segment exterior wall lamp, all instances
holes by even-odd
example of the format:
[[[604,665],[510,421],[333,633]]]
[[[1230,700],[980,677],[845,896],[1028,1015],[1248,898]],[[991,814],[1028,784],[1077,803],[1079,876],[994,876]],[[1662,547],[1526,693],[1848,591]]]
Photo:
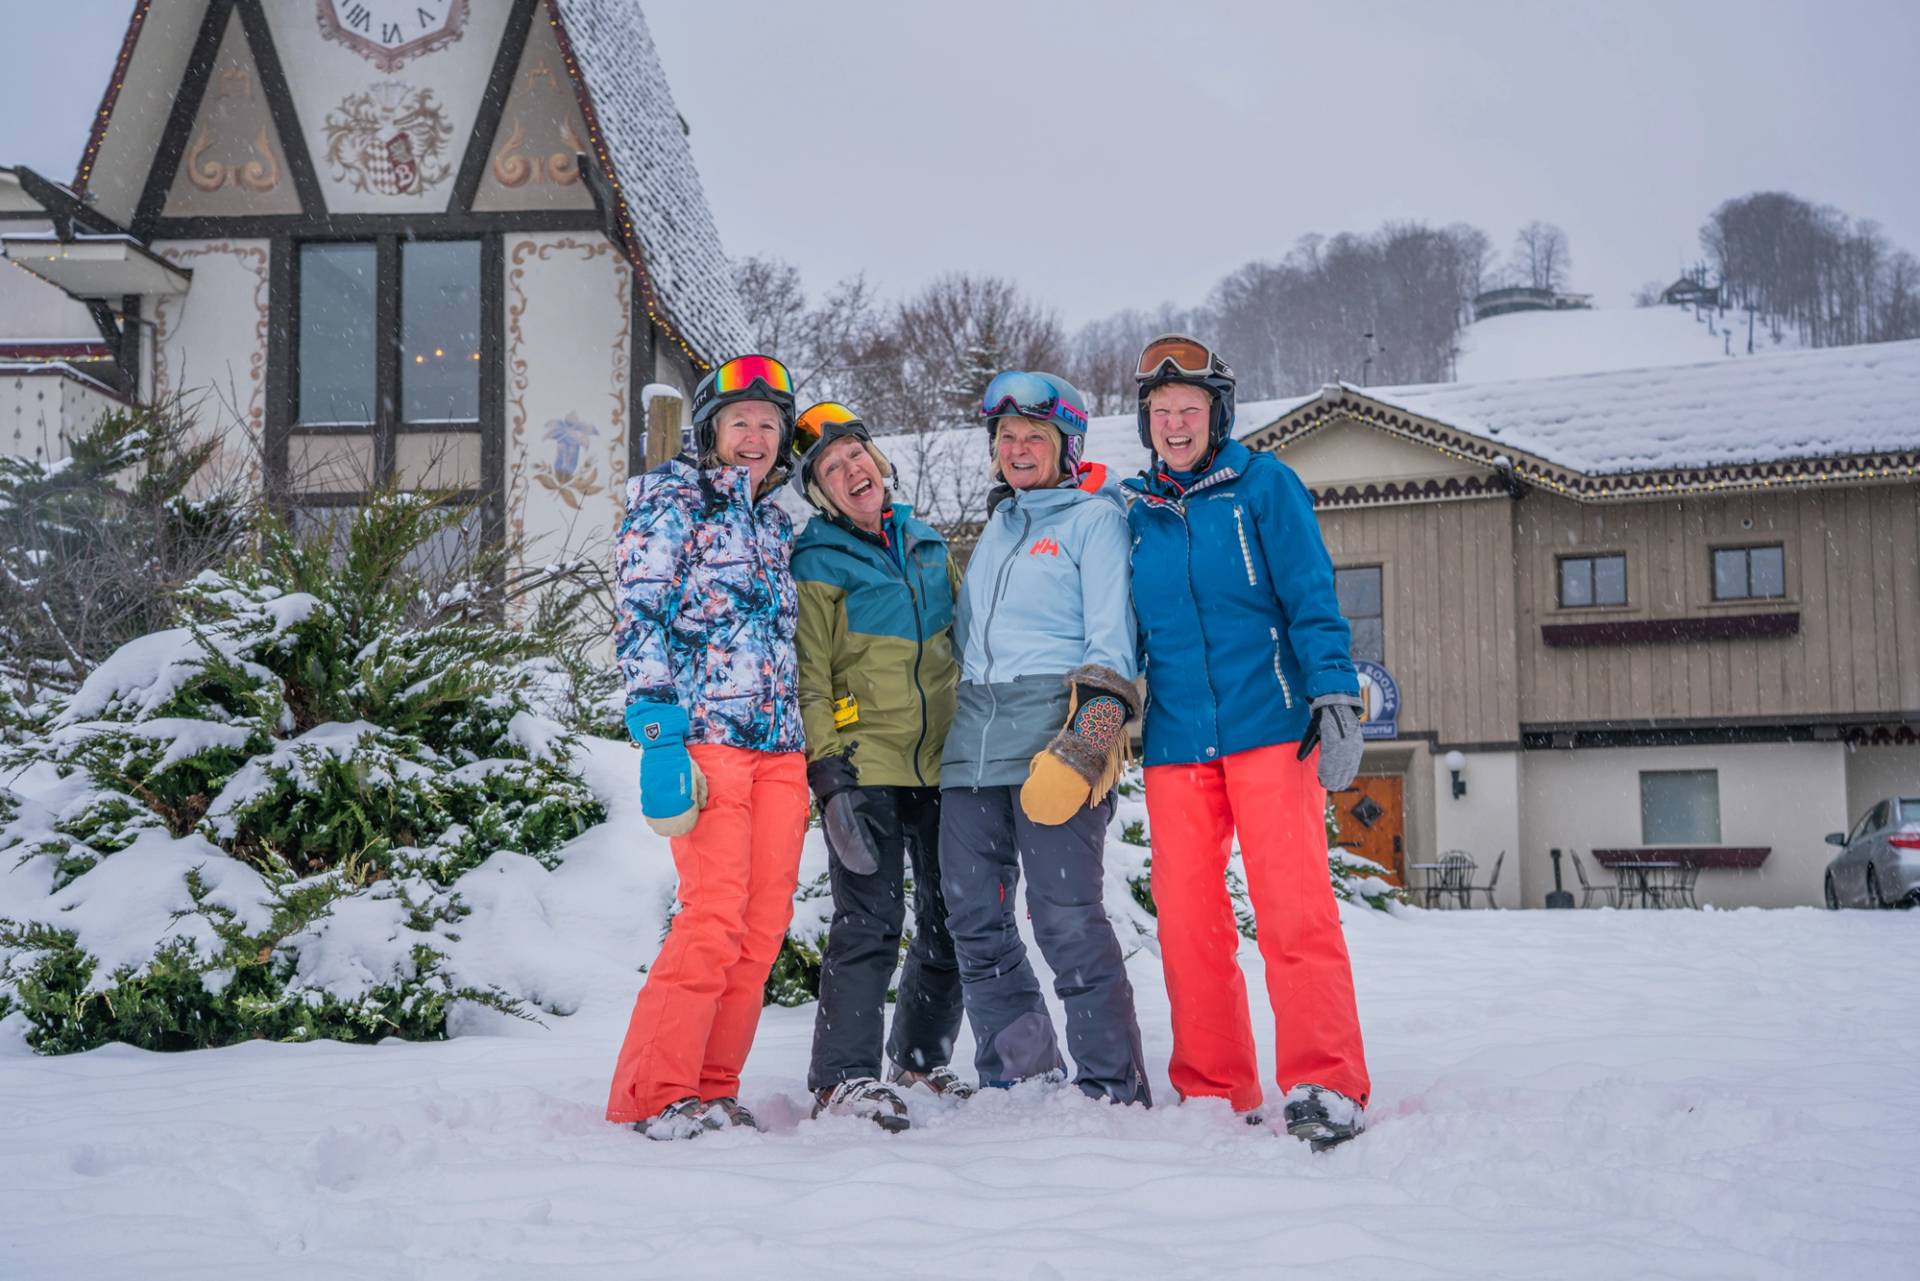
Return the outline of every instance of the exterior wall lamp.
[[[1467,762],[1463,753],[1457,750],[1451,750],[1444,755],[1443,764],[1451,773],[1452,794],[1455,799],[1465,796],[1467,790],[1467,784],[1463,777]]]

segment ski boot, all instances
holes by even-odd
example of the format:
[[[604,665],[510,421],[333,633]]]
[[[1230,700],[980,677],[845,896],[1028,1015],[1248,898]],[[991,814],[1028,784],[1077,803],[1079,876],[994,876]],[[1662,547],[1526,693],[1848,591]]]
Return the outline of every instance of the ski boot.
[[[1302,1084],[1288,1091],[1282,1118],[1288,1134],[1308,1142],[1315,1153],[1324,1152],[1357,1136],[1364,1130],[1364,1115],[1361,1106],[1338,1092],[1314,1084]]]
[[[707,1102],[702,1113],[703,1122],[711,1128],[743,1128],[759,1132],[761,1128],[753,1113],[734,1096],[724,1096]]]
[[[895,1064],[889,1075],[889,1082],[907,1090],[917,1085],[924,1086],[939,1096],[962,1102],[973,1096],[977,1089],[957,1075],[950,1066],[942,1064],[922,1071],[905,1068]]]
[[[667,1141],[695,1138],[706,1132],[720,1128],[725,1122],[722,1116],[709,1110],[709,1106],[693,1095],[666,1105],[657,1115],[633,1123],[633,1129],[652,1140]]]
[[[906,1131],[911,1125],[906,1104],[896,1091],[872,1077],[860,1077],[846,1080],[817,1092],[812,1115],[816,1118],[824,1114],[866,1117],[888,1133]]]

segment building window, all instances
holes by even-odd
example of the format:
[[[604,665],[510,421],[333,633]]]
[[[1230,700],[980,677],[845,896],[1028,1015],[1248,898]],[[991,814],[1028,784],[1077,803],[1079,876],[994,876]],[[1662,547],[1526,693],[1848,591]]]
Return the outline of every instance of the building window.
[[[1627,605],[1626,558],[1624,554],[1607,555],[1562,557],[1559,561],[1559,604],[1561,608],[1580,608]]]
[[[273,454],[274,477],[292,505],[304,508],[353,507],[384,486],[445,492],[462,500],[496,492],[499,480],[482,474],[498,465],[486,442],[489,371],[485,330],[499,328],[482,296],[487,246],[480,240],[417,240],[384,235],[368,242],[308,242],[294,248],[288,282],[292,292],[290,405],[284,410],[284,451]]]
[[[1713,549],[1713,592],[1715,600],[1776,599],[1786,596],[1784,577],[1784,549],[1780,544],[1750,547]]]
[[[1642,771],[1639,775],[1643,845],[1689,844],[1716,844],[1721,840],[1717,770],[1682,770],[1678,771]]]
[[[1351,629],[1351,657],[1356,660],[1367,660],[1384,665],[1383,572],[1381,566],[1366,566],[1335,570],[1335,579],[1338,604]]]

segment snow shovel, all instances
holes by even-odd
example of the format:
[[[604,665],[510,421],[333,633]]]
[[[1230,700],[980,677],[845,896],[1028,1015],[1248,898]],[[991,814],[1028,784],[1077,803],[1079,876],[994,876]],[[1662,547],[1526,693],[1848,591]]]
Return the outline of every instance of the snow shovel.
[[[1550,850],[1554,871],[1555,889],[1546,895],[1544,905],[1548,909],[1570,909],[1574,907],[1573,895],[1562,887],[1561,858],[1562,850],[1555,848]]]

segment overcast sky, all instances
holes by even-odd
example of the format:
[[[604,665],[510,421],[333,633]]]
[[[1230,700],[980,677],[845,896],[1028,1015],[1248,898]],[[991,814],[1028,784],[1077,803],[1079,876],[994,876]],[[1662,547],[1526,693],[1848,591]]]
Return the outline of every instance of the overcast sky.
[[[1373,229],[1388,218],[1477,224],[1505,251],[1517,227],[1535,217],[1560,224],[1570,237],[1573,285],[1622,306],[1641,281],[1671,277],[1698,257],[1697,228],[1719,200],[1758,189],[1784,189],[1882,223],[1895,242],[1920,254],[1920,5],[1909,0],[1520,2],[1167,0],[971,0],[938,6],[889,0],[654,0],[645,6],[729,252],[771,254],[798,264],[813,290],[858,270],[890,294],[904,292],[951,268],[1007,274],[1073,325],[1130,306],[1198,303],[1220,276],[1251,259],[1280,257],[1301,234]],[[0,89],[0,162],[25,162],[69,178],[125,25],[128,0],[68,0],[58,5],[9,5],[13,61]]]

